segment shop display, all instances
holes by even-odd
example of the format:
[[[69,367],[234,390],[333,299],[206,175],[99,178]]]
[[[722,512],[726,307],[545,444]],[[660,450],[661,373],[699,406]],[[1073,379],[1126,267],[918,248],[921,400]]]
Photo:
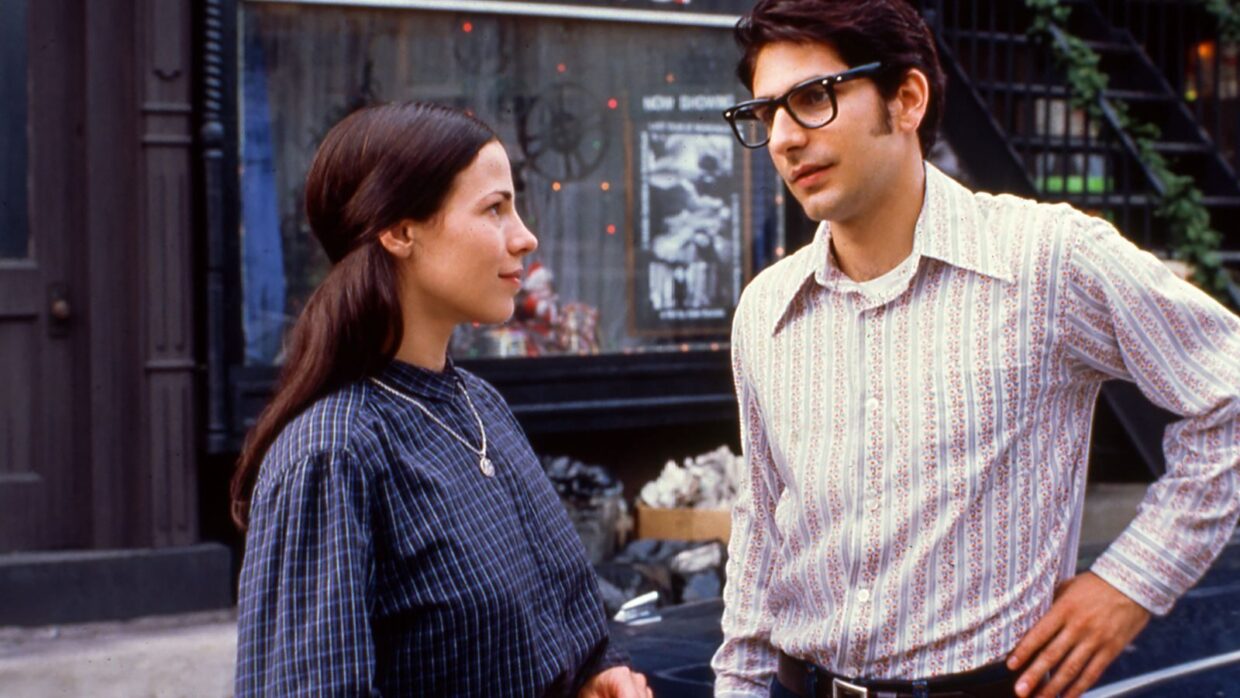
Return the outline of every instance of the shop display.
[[[755,257],[765,260],[784,244],[778,179],[769,162],[754,158],[737,143],[718,113],[738,97],[728,64],[734,59],[728,30],[718,26],[595,23],[521,14],[398,10],[289,3],[241,3],[238,16],[239,73],[238,106],[240,314],[245,365],[276,366],[287,327],[328,268],[305,222],[303,179],[324,128],[360,105],[384,101],[431,100],[470,110],[495,128],[511,157],[517,209],[539,240],[512,320],[502,326],[467,327],[454,337],[451,355],[459,359],[708,351],[725,348],[730,318]]]
[[[618,539],[628,528],[627,506],[623,497],[623,485],[606,467],[586,464],[566,456],[541,458],[545,471],[561,499],[592,563],[597,564],[610,559],[616,550]]]
[[[743,460],[726,445],[708,453],[685,459],[683,466],[668,460],[659,477],[643,486],[638,501],[652,508],[681,508],[726,509],[730,507],[735,495]]]

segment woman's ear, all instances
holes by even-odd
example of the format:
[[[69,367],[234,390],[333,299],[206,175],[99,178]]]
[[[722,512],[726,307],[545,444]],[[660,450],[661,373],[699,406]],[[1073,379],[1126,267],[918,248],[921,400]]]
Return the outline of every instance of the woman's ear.
[[[388,253],[398,258],[406,259],[413,255],[414,242],[418,225],[408,220],[403,220],[380,232],[379,239],[380,243]]]

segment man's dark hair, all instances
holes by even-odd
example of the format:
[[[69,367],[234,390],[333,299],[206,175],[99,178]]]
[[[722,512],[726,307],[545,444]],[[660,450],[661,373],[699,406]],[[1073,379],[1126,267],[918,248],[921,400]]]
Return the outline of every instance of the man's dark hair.
[[[924,157],[935,143],[942,116],[945,79],[938,57],[933,36],[925,22],[907,0],[760,0],[748,14],[742,16],[735,29],[735,39],[744,52],[736,70],[739,79],[752,92],[756,57],[763,47],[776,42],[823,43],[833,48],[847,65],[853,67],[876,61],[882,62],[884,68],[872,78],[885,101],[893,98],[909,69],[916,68],[927,77],[930,92],[927,109],[917,133]]]

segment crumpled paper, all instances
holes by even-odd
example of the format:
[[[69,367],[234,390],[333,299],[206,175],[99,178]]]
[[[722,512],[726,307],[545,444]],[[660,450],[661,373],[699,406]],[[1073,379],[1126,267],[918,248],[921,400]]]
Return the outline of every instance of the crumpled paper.
[[[736,485],[739,480],[743,459],[732,452],[728,446],[724,445],[713,451],[694,457],[686,458],[682,467],[673,461],[667,462],[658,478],[644,485],[639,495],[639,500],[648,506],[659,508],[684,508],[725,509],[730,507],[736,495]]]

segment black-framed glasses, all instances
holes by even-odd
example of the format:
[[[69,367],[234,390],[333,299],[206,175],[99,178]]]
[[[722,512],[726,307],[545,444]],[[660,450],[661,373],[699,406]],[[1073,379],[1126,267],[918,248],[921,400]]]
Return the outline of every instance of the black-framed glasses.
[[[795,85],[780,97],[749,100],[733,106],[723,112],[723,117],[728,121],[741,144],[748,148],[758,148],[768,144],[776,112],[781,107],[801,126],[808,129],[822,128],[833,121],[838,113],[835,86],[840,83],[874,74],[883,66],[880,62],[871,62],[836,74],[812,78]]]

